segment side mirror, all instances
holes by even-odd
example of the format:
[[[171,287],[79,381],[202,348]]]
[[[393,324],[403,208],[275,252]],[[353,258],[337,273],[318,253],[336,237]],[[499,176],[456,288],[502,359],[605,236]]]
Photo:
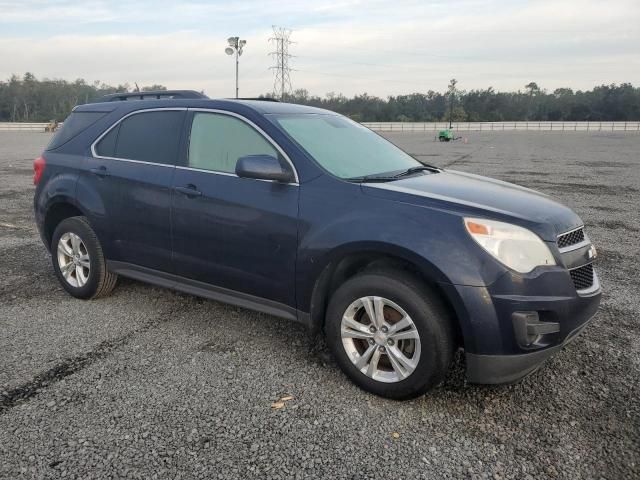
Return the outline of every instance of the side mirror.
[[[235,171],[238,177],[258,179],[265,180],[269,180],[286,183],[292,182],[294,178],[291,171],[283,168],[279,160],[273,156],[260,154],[262,155],[250,155],[238,158]]]

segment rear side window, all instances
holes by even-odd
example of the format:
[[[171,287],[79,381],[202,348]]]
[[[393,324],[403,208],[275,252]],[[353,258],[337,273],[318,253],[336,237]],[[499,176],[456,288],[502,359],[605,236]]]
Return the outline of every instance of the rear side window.
[[[189,167],[228,173],[234,173],[238,158],[248,155],[264,154],[278,158],[278,151],[265,138],[248,124],[236,118],[226,115],[211,113],[196,113],[193,118],[189,146]]]
[[[120,124],[118,124],[107,133],[99,142],[96,147],[96,152],[99,156],[110,157],[115,157],[116,145],[117,140],[120,127]]]
[[[135,114],[126,118],[106,134],[96,146],[96,153],[101,156],[172,165],[177,163],[180,137],[184,115],[184,111],[155,111]]]
[[[46,149],[47,150],[52,150],[59,147],[73,138],[96,122],[107,114],[107,112],[83,112],[72,112],[64,122],[62,128],[59,129],[50,142]]]

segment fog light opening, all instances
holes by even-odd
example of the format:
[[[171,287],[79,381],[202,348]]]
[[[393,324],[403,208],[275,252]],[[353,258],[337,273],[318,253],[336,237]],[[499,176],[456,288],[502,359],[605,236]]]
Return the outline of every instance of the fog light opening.
[[[555,322],[541,321],[539,312],[534,311],[513,312],[512,317],[515,339],[520,347],[525,349],[542,348],[549,343],[545,341],[548,336],[553,335],[560,332],[560,324]]]

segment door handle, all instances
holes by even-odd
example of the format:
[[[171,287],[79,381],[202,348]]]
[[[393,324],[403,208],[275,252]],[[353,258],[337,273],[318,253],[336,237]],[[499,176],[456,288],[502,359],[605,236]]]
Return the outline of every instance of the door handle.
[[[90,172],[96,175],[101,177],[105,177],[110,175],[106,167],[105,166],[101,166],[101,167],[96,168],[92,168],[91,167]]]
[[[190,184],[186,186],[182,186],[174,187],[174,190],[187,196],[188,197],[197,197],[202,195],[201,191],[197,190],[195,185]]]

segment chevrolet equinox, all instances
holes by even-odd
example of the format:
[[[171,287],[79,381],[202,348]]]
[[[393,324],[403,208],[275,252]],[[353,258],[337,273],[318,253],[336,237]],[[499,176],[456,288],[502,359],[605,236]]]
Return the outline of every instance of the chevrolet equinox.
[[[92,104],[77,106],[34,165],[35,219],[61,285],[74,297],[88,299],[109,295],[120,275],[301,322],[313,333],[322,332],[343,373],[364,390],[399,400],[417,396],[443,381],[456,349],[464,349],[467,380],[477,383],[508,383],[530,374],[580,332],[596,312],[602,294],[593,264],[596,253],[577,214],[540,192],[481,176],[425,165],[364,126],[327,110],[263,100],[212,100],[192,91],[112,95]]]

